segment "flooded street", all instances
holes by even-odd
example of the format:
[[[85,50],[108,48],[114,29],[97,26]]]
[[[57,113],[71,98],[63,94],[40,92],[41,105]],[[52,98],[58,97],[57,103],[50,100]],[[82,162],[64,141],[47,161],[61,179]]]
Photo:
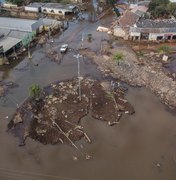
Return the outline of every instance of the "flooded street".
[[[53,146],[47,145],[43,145],[28,138],[24,147],[18,147],[19,140],[6,132],[8,122],[12,116],[16,109],[17,104],[19,105],[29,94],[28,89],[34,83],[40,84],[42,88],[52,82],[70,79],[77,76],[77,64],[72,52],[67,53],[63,58],[60,65],[47,59],[45,52],[47,47],[45,44],[43,48],[39,47],[31,53],[33,57],[31,62],[26,58],[20,63],[12,69],[3,71],[3,78],[7,81],[15,81],[20,87],[11,90],[7,96],[7,100],[4,106],[0,103],[0,142],[1,146],[0,151],[0,179],[5,180],[15,179],[24,180],[53,180],[57,179],[64,180],[154,180],[176,180],[176,113],[172,112],[164,105],[160,102],[158,98],[149,91],[144,88],[130,88],[128,93],[127,98],[134,108],[136,113],[131,116],[124,116],[119,123],[111,128],[107,123],[93,119],[88,116],[82,119],[81,123],[93,142],[89,144],[82,140],[76,144],[80,147],[83,147],[83,151],[93,156],[92,160],[86,160],[72,147],[68,145],[57,145]],[[96,23],[82,22],[70,22],[70,28],[62,34],[60,39],[58,35],[54,37],[53,47],[59,46],[63,43],[68,43],[71,48],[76,49],[81,46],[82,33],[85,37],[84,46],[90,48],[96,52],[100,49],[101,40],[108,37],[103,33],[96,32],[97,26],[101,24],[106,25],[111,17],[108,17]],[[97,79],[103,78],[93,63],[85,57],[80,59],[81,75],[85,77],[91,77]],[[93,39],[92,43],[86,42],[86,34],[92,33]],[[79,160],[73,162],[73,156],[78,156]]]

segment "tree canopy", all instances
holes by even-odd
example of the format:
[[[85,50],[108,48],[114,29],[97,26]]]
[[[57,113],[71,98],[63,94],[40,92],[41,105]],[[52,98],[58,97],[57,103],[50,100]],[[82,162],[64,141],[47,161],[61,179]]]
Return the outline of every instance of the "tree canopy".
[[[152,17],[155,18],[166,18],[172,15],[176,17],[176,4],[172,3],[168,0],[152,0],[149,5],[149,12],[150,12]]]

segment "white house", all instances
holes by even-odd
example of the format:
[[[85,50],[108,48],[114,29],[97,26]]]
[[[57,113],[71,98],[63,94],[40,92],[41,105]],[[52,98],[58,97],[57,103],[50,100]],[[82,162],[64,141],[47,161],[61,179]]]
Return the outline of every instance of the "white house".
[[[41,12],[41,7],[45,5],[45,3],[39,3],[35,2],[37,3],[32,3],[24,7],[25,9],[25,11],[32,12]]]
[[[46,14],[51,14],[62,15],[66,16],[64,15],[74,14],[78,12],[78,10],[77,6],[68,4],[65,5],[57,3],[46,3],[45,5],[41,7],[41,11]]]
[[[161,40],[176,40],[176,20],[172,19],[158,20],[145,19],[141,19],[132,27],[130,27],[130,29],[129,34],[130,32],[130,38],[134,40],[137,39],[144,39],[152,41]]]

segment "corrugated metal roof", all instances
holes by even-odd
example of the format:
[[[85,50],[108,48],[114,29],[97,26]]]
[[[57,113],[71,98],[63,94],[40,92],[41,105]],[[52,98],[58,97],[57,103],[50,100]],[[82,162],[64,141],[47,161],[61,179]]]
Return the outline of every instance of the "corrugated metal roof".
[[[14,38],[10,37],[5,37],[7,38],[3,38],[0,42],[0,46],[4,46],[3,47],[4,52],[6,52],[12,48],[20,42],[21,42],[21,39]]]
[[[130,32],[134,32],[147,33],[176,33],[176,27],[170,28],[145,28],[131,27],[130,30]]]
[[[60,9],[72,10],[73,9],[76,7],[75,5],[67,4],[66,5],[58,3],[46,3],[43,7],[43,8],[47,8]]]
[[[22,31],[12,30],[4,29],[0,28],[0,35],[2,35],[10,37],[19,39],[23,39],[26,35],[30,34],[32,32],[28,32]]]
[[[136,23],[137,27],[144,28],[171,28],[176,27],[176,21],[175,19],[171,19],[157,20],[146,19],[142,19],[140,20]]]
[[[0,17],[0,28],[2,28],[14,30],[18,30],[31,32],[33,31],[32,26],[34,24],[38,22],[39,21],[34,20],[20,19],[16,18],[12,18]]]
[[[24,7],[31,7],[38,8],[43,6],[47,3],[43,3],[33,2],[35,3],[31,3],[28,5]]]
[[[6,29],[4,29],[0,28],[0,34],[4,34],[2,35],[7,36],[10,32],[10,30]]]
[[[122,28],[127,27],[133,26],[138,20],[140,16],[139,16],[136,14],[130,11],[126,10],[124,14],[122,14],[124,15],[120,17],[119,22],[119,23]]]
[[[7,35],[10,37],[17,38],[18,39],[22,39],[28,35],[29,34],[31,34],[29,32],[19,31],[12,31]]]

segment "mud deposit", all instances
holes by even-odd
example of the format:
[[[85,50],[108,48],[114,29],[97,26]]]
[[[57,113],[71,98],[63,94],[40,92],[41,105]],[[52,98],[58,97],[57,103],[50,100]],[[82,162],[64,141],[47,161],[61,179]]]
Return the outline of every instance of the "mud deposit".
[[[125,93],[127,89],[121,86],[119,82],[118,83],[105,81],[100,82],[95,80],[87,79],[83,79],[81,82],[81,96],[79,95],[78,90],[79,89],[77,80],[68,81],[60,82],[52,84],[44,89],[42,93],[41,98],[37,100],[31,97],[26,100],[21,107],[18,108],[15,114],[10,122],[8,126],[10,131],[14,134],[19,137],[21,142],[20,145],[24,145],[26,137],[29,137],[38,141],[44,144],[71,143],[76,141],[84,137],[90,142],[89,136],[84,132],[84,128],[80,124],[80,120],[89,113],[96,119],[108,122],[109,125],[113,125],[119,122],[120,119],[123,114],[131,114],[135,112],[133,108],[124,97]]]

